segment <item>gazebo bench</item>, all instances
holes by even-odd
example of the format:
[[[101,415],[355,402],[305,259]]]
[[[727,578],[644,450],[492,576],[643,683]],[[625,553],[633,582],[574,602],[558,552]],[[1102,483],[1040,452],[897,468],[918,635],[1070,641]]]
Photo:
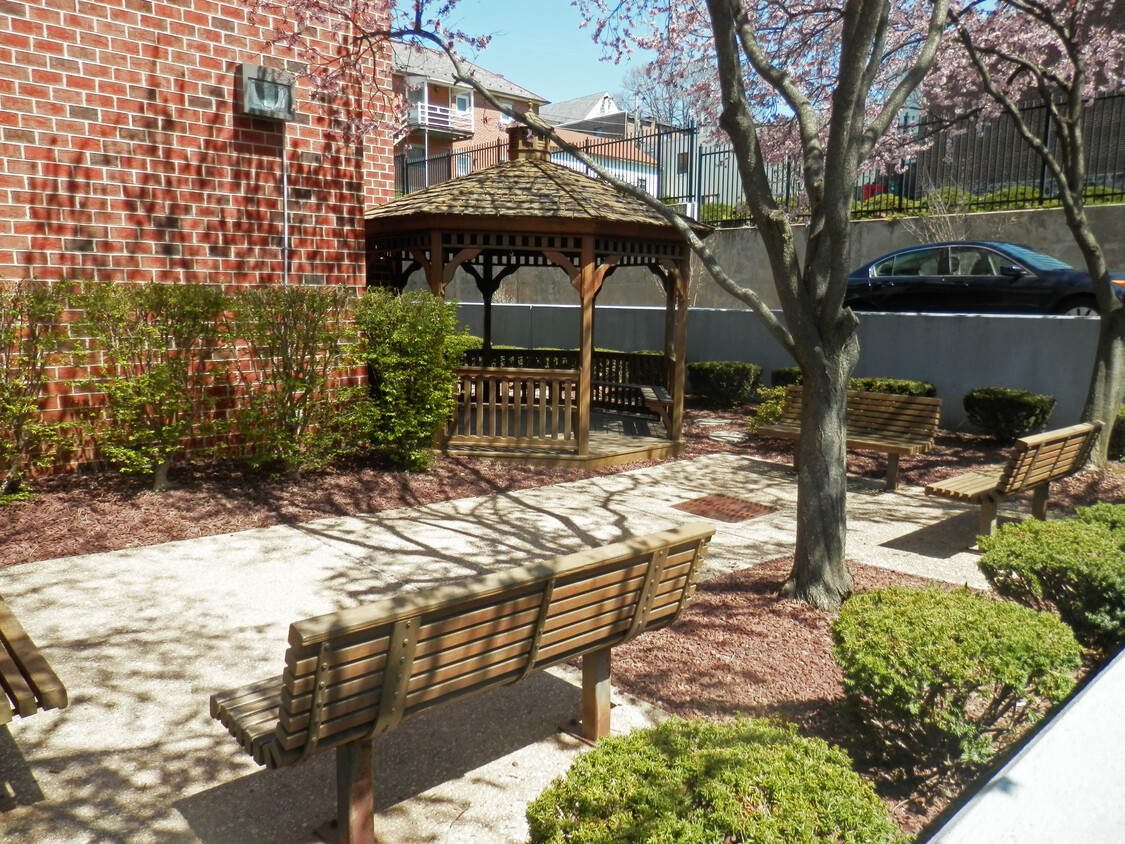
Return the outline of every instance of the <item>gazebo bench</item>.
[[[273,768],[295,764],[328,748],[336,750],[338,825],[340,842],[371,844],[374,840],[373,738],[424,712],[524,678],[530,673],[582,656],[582,728],[586,739],[595,740],[609,733],[610,649],[647,630],[671,625],[694,594],[701,564],[715,527],[706,522],[695,523],[522,567],[508,569],[295,622],[290,628],[283,675],[210,697],[211,712],[258,763]]]
[[[1032,515],[1041,520],[1046,520],[1050,483],[1080,470],[1084,465],[1101,427],[1101,423],[1083,423],[1015,440],[1013,452],[1005,464],[978,469],[925,486],[925,493],[980,505],[979,535],[991,535],[996,529],[998,503],[1027,490],[1033,490]]]
[[[673,402],[671,395],[665,387],[657,385],[626,383],[599,380],[591,383],[598,392],[600,399],[614,406],[630,407],[636,405],[640,405],[657,416],[670,435],[672,429],[670,413]],[[631,393],[631,400],[624,398]]]
[[[65,708],[68,703],[67,693],[64,686],[4,600],[0,597],[0,683],[5,694],[0,700],[0,724],[7,724],[14,716],[27,717],[43,710]]]
[[[941,400],[936,398],[863,391],[846,391],[846,445],[848,449],[881,452],[887,454],[886,489],[895,490],[898,484],[900,456],[924,453],[932,448],[940,418]],[[782,414],[777,422],[758,428],[757,433],[767,436],[796,440],[800,439],[802,390],[801,385],[789,385],[785,395]]]

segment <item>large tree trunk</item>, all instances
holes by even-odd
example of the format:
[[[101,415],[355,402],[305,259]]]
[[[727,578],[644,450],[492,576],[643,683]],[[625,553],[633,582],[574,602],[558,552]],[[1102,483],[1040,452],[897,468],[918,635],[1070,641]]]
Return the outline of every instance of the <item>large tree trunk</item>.
[[[1125,393],[1125,308],[1118,307],[1100,317],[1098,339],[1094,364],[1082,419],[1086,421],[1102,421],[1104,426],[1090,457],[1090,462],[1098,468],[1104,468],[1107,462],[1112,428]]]
[[[846,436],[845,415],[847,382],[858,356],[859,347],[855,332],[838,326],[834,344],[822,349],[825,353],[814,361],[802,362],[803,375],[801,437],[797,444],[798,490],[795,562],[791,574],[780,590],[781,596],[802,599],[823,610],[836,610],[853,591],[853,579],[845,563],[846,527]]]

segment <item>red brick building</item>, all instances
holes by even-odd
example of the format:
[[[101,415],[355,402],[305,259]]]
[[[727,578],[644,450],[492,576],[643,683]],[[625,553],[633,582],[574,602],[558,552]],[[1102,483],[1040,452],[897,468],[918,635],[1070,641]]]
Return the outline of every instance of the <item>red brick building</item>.
[[[252,17],[244,4],[209,0],[0,0],[0,277],[254,284],[363,284],[363,207],[390,198],[393,190],[392,144],[386,135],[368,137],[363,145],[346,141],[338,130],[340,114],[311,99],[306,82],[296,79],[294,118],[288,122],[243,113],[239,70],[245,62],[292,73],[302,69],[290,54],[266,43],[273,20]],[[376,69],[390,85],[390,50]]]

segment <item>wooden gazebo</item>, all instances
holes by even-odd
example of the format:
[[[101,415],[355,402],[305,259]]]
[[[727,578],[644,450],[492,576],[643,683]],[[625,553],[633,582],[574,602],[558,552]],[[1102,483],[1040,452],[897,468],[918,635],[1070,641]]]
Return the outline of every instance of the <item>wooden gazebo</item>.
[[[412,273],[423,270],[429,290],[441,297],[459,267],[474,278],[485,302],[484,349],[477,365],[462,369],[457,412],[443,436],[444,447],[538,462],[593,465],[674,455],[681,452],[689,253],[680,231],[649,207],[603,182],[550,162],[546,143],[521,130],[511,132],[510,160],[395,200],[368,212],[366,220],[368,284],[391,285],[401,290]],[[492,354],[491,299],[502,280],[522,267],[557,266],[568,275],[581,304],[577,355]],[[663,358],[646,355],[595,355],[593,344],[594,304],[601,287],[618,267],[647,266],[662,282],[667,296]],[[653,411],[663,420],[667,436],[641,443],[591,444],[591,407],[595,404]],[[691,223],[702,235],[709,228]]]

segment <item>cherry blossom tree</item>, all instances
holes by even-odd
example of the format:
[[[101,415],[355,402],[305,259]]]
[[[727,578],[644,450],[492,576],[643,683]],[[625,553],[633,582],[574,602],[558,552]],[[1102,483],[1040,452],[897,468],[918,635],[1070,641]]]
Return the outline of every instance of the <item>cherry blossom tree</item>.
[[[847,381],[858,357],[857,319],[843,304],[849,263],[849,215],[857,172],[895,125],[897,114],[934,64],[951,0],[577,0],[595,37],[611,52],[625,55],[638,45],[656,51],[661,72],[673,74],[701,59],[710,62],[714,72],[696,79],[695,94],[710,106],[734,148],[746,202],[767,250],[784,317],[780,320],[749,287],[730,277],[706,245],[671,208],[609,174],[533,114],[519,115],[499,104],[461,65],[457,52],[483,43],[448,27],[457,1],[400,3],[388,17],[385,0],[245,0],[288,20],[275,36],[302,57],[323,96],[343,97],[353,84],[374,83],[369,66],[389,39],[420,39],[449,51],[459,78],[491,104],[572,153],[607,182],[650,206],[679,230],[713,281],[746,304],[799,365],[803,375],[802,437],[797,447],[798,503],[795,565],[781,592],[827,609],[837,608],[853,587],[845,561],[846,527],[845,405]],[[767,163],[792,151],[800,155],[811,213],[804,255],[799,254],[794,227],[770,190]],[[309,27],[336,31],[339,49],[333,54],[316,53],[303,41]]]
[[[943,43],[941,60],[923,86],[928,107],[948,117],[965,116],[975,120],[1007,118],[1051,173],[1066,221],[1093,280],[1100,316],[1098,345],[1082,419],[1102,422],[1104,427],[1092,460],[1103,467],[1107,458],[1110,431],[1125,390],[1125,308],[1113,290],[1103,249],[1085,211],[1087,164],[1085,121],[1089,99],[1101,92],[1119,91],[1125,76],[1125,3],[1115,0],[976,0],[955,6],[951,11],[952,35]],[[1040,127],[1029,125],[1024,107],[1031,103],[1042,105],[1048,116],[1053,143],[1046,141]]]

